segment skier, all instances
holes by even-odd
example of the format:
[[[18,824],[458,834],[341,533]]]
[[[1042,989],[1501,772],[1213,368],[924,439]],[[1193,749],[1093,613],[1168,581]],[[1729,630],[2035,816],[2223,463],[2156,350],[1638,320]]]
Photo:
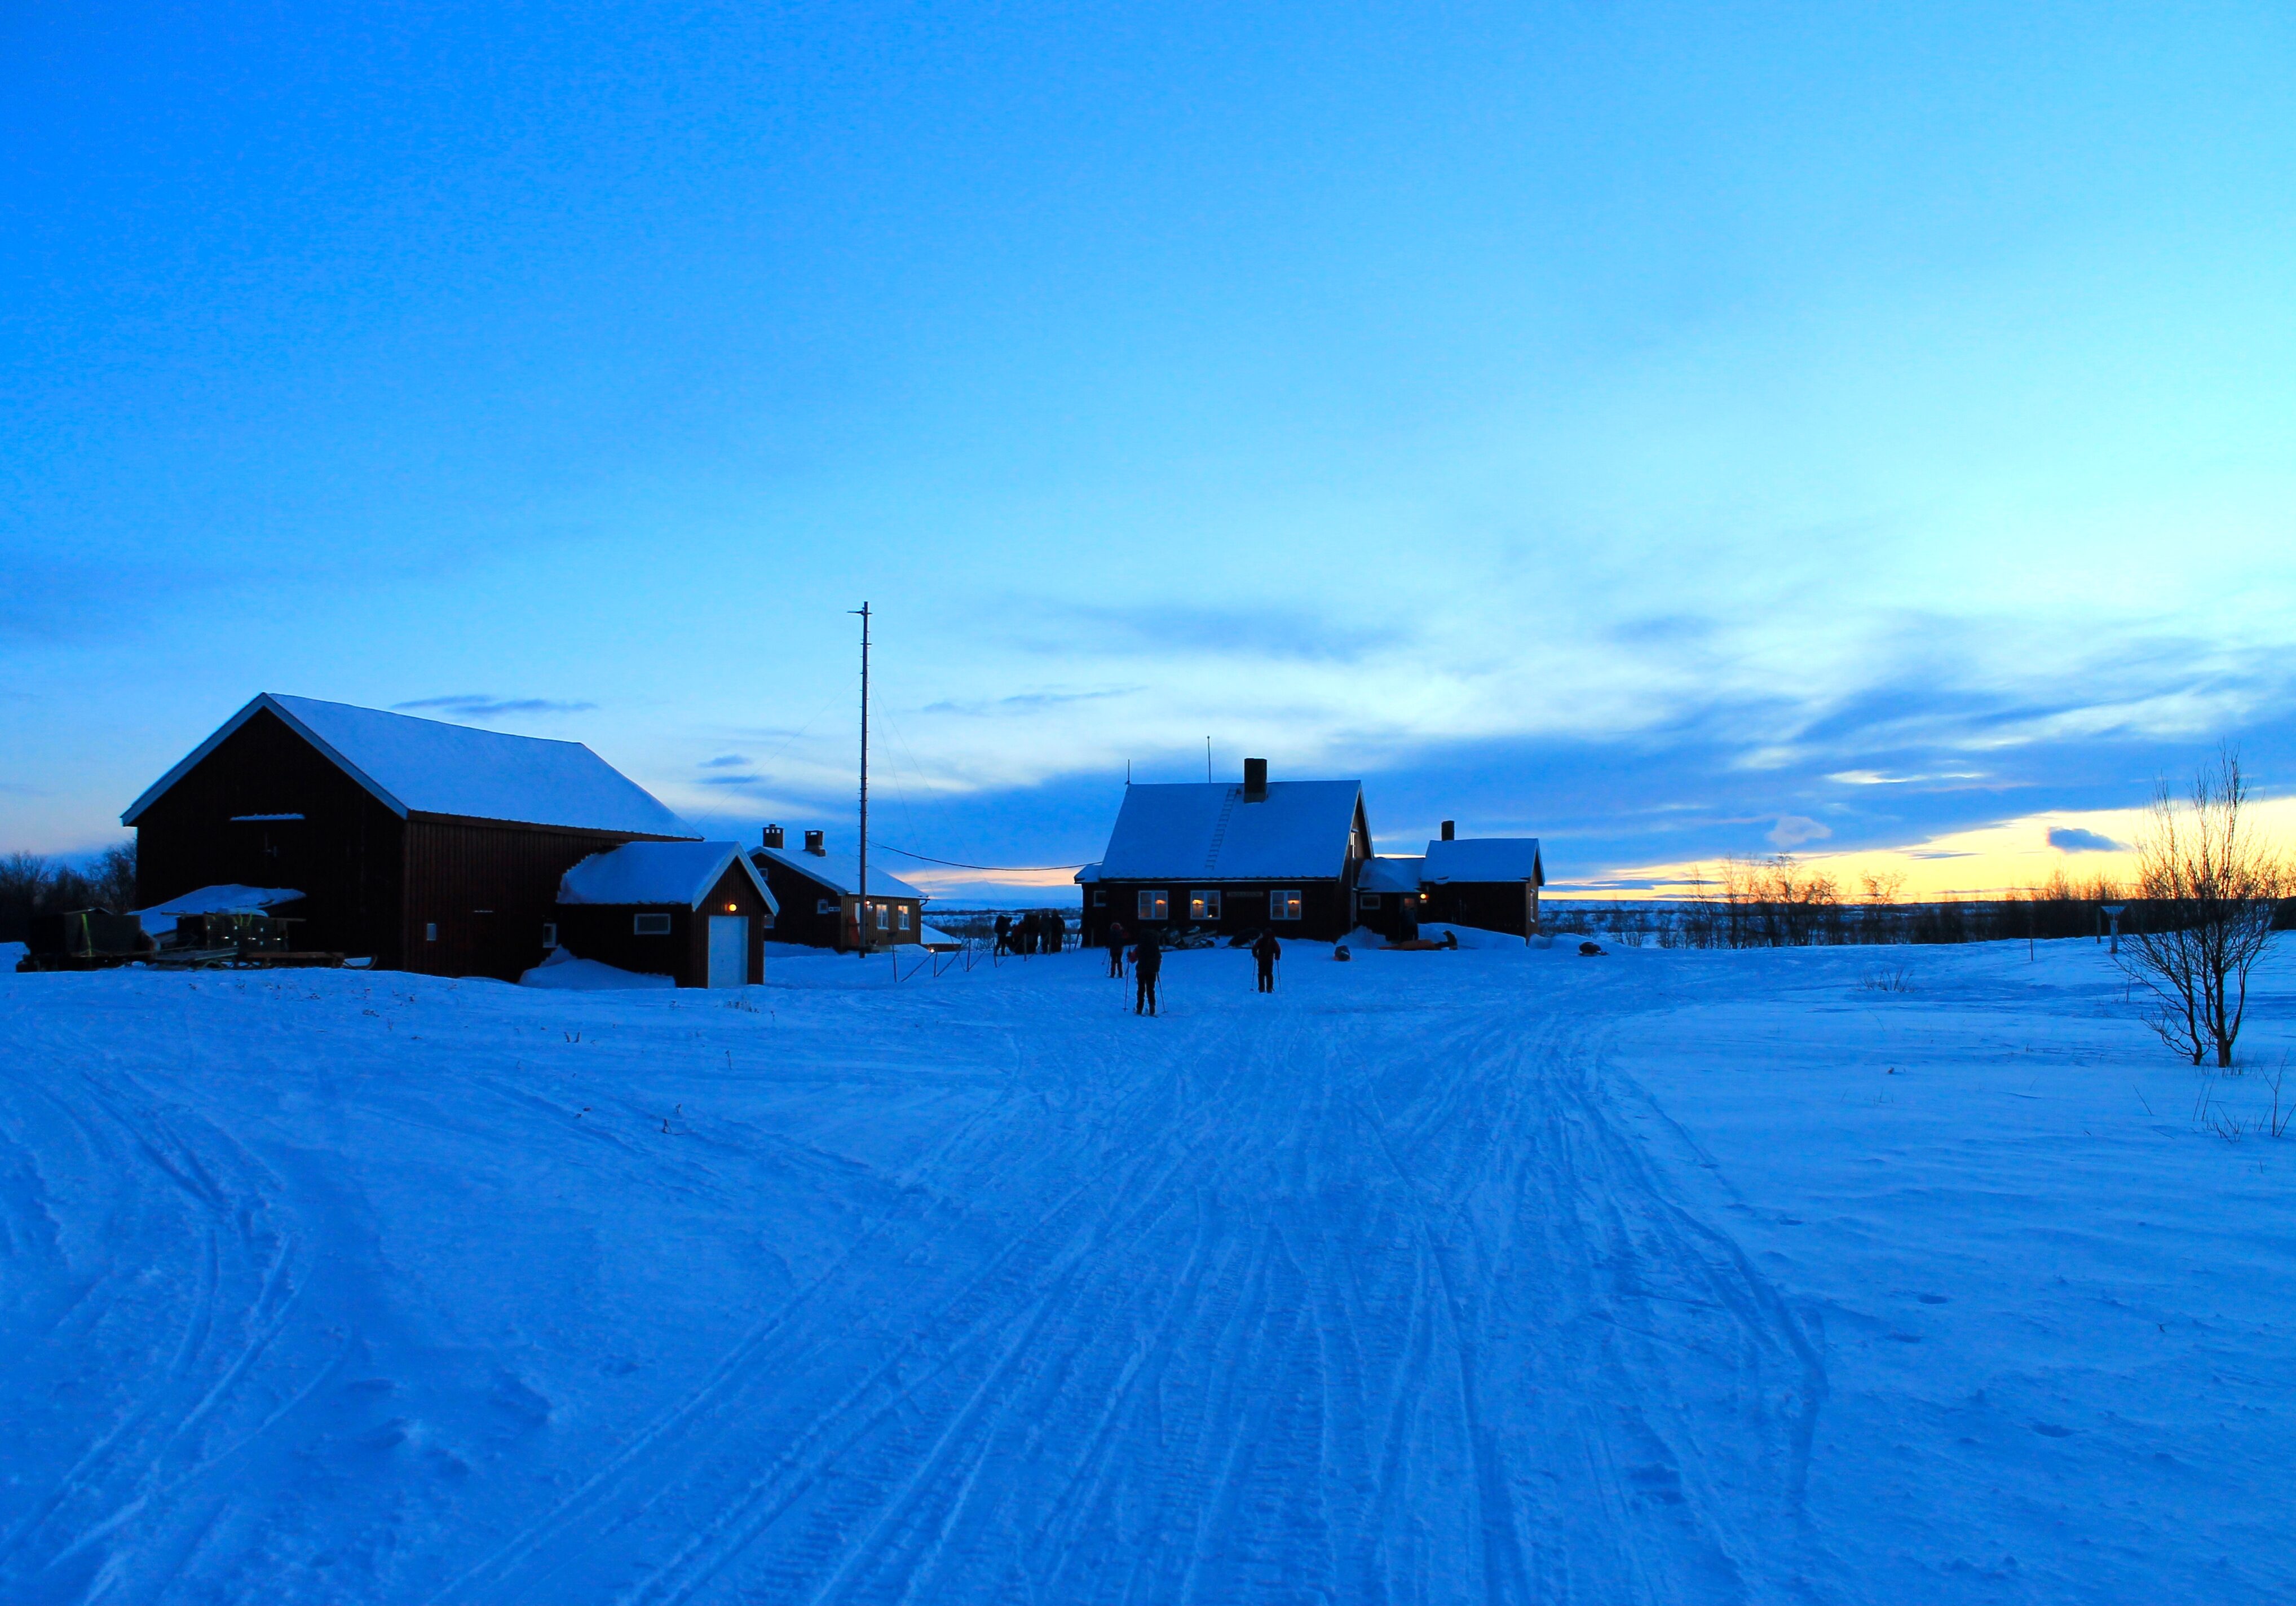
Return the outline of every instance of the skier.
[[[1271,993],[1275,990],[1275,971],[1280,954],[1280,945],[1271,930],[1263,930],[1250,949],[1257,963],[1258,992]]]
[[[1000,956],[1009,952],[1013,922],[1010,915],[999,913],[994,923],[995,954]]]
[[[1152,1016],[1157,1013],[1157,996],[1161,955],[1157,936],[1152,928],[1143,931],[1135,948],[1134,958],[1136,983],[1136,1014],[1145,1013]]]
[[[1110,966],[1109,974],[1113,979],[1122,979],[1125,973],[1125,951],[1128,935],[1120,922],[1111,921],[1107,928],[1105,938]]]

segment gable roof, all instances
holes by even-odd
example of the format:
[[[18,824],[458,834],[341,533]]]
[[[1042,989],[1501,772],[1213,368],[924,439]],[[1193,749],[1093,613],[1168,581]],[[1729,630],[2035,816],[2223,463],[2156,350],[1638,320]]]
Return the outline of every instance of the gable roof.
[[[1429,841],[1423,864],[1423,879],[1426,883],[1529,881],[1540,886],[1546,884],[1538,838],[1484,838]]]
[[[1264,799],[1247,802],[1242,784],[1213,783],[1141,783],[1128,786],[1099,871],[1100,879],[1194,881],[1335,878],[1343,875],[1362,788],[1357,780],[1270,783]]]
[[[1419,856],[1374,856],[1366,861],[1358,877],[1357,890],[1365,892],[1416,893],[1422,886],[1423,860]]]
[[[752,859],[770,860],[842,896],[855,896],[858,879],[858,865],[855,856],[832,852],[818,855],[799,850],[759,847],[749,850]],[[869,872],[869,897],[925,899],[927,895],[914,886],[880,869],[873,860]]]
[[[202,759],[260,711],[270,711],[401,818],[415,813],[688,839],[699,834],[658,800],[580,742],[514,735],[332,702],[264,692],[254,699],[133,803],[121,818],[128,825]]]
[[[769,911],[779,914],[778,904],[738,842],[728,841],[639,841],[589,856],[564,873],[556,901],[566,905],[679,905],[694,909],[711,893],[731,864],[737,863],[762,897]]]

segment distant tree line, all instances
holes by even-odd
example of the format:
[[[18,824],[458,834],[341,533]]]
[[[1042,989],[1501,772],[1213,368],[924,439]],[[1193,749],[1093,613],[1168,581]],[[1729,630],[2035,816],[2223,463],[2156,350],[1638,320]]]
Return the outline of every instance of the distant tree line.
[[[129,911],[135,897],[136,854],[133,842],[111,847],[84,865],[62,858],[24,852],[0,855],[0,941],[25,941],[33,915],[94,908],[121,914]]]
[[[1833,876],[1788,857],[1725,862],[1716,879],[1694,878],[1690,897],[1663,901],[1550,905],[1548,925],[1608,938],[1621,946],[1710,949],[2042,940],[2103,936],[2108,929],[2103,905],[2122,905],[2120,930],[2125,935],[2169,930],[2188,915],[2175,899],[2100,875],[2077,881],[2057,870],[2047,883],[1989,897],[1906,901],[1899,875],[1869,875],[1849,895]],[[2296,925],[2296,900],[2283,896],[2266,904],[2259,918],[2276,930]]]

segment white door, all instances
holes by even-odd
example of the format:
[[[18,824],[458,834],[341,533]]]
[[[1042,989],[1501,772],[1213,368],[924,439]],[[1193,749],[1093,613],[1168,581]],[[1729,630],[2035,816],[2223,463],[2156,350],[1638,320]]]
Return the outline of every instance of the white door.
[[[747,984],[750,917],[736,915],[713,915],[709,917],[708,987],[738,987]]]

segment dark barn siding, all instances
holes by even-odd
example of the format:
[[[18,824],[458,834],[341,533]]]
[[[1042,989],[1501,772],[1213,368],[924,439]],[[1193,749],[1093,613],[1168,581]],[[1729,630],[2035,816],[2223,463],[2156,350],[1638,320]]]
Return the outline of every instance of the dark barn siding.
[[[307,897],[283,913],[305,918],[293,938],[299,946],[373,957],[379,966],[397,966],[403,959],[398,911],[404,827],[400,818],[266,709],[250,718],[146,809],[137,821],[138,907],[147,907],[206,886],[224,884],[295,888]],[[307,816],[301,822],[233,823],[235,815],[291,813]]]
[[[558,922],[557,887],[565,872],[588,855],[640,838],[623,834],[414,815],[406,822],[404,936],[407,970],[442,975],[487,975],[512,980],[545,957],[545,925]],[[426,934],[433,923],[439,929],[435,941]]]

